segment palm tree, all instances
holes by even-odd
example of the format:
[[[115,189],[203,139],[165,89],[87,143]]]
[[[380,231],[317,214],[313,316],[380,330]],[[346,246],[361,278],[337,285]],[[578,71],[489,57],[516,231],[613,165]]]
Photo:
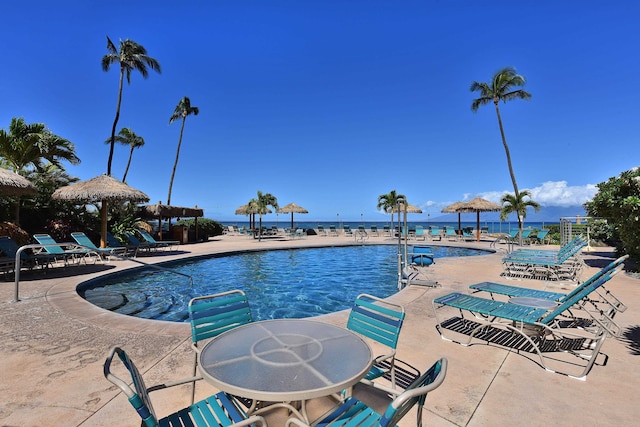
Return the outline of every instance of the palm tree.
[[[128,160],[127,165],[121,182],[125,182],[132,159],[134,149],[144,146],[145,142],[143,137],[139,136],[129,128],[124,127],[120,130],[118,134],[115,138],[115,141],[130,147],[130,151]],[[110,138],[105,141],[108,145],[111,141]]]
[[[121,39],[118,49],[107,35],[107,47],[108,53],[102,59],[102,68],[105,72],[109,70],[112,64],[116,63],[120,63],[120,73],[118,98],[115,118],[113,123],[110,142],[110,150],[107,168],[107,175],[111,175],[111,167],[114,150],[116,129],[119,118],[122,96],[124,78],[126,75],[127,83],[130,84],[131,71],[136,70],[146,79],[148,75],[147,67],[159,73],[161,72],[160,65],[157,60],[147,55],[146,49],[134,41],[127,39],[123,41]]]
[[[21,175],[26,175],[33,171],[44,172],[48,164],[61,168],[63,160],[75,165],[80,163],[80,159],[76,156],[74,144],[66,139],[54,134],[42,123],[27,124],[23,118],[13,118],[10,124],[8,132],[0,129],[0,153],[1,163]],[[19,224],[20,199],[18,196],[15,213],[15,223]]]
[[[397,194],[396,190],[393,190],[389,193],[380,195],[378,198],[377,209],[387,213],[391,213],[391,228],[394,229],[394,213],[397,209],[398,203],[406,201],[406,197],[401,194]],[[400,218],[400,214],[398,211],[398,218]]]
[[[176,156],[172,172],[170,181],[167,201],[167,205],[170,205],[172,188],[173,182],[179,158],[180,151],[185,123],[187,116],[192,115],[199,115],[199,107],[192,107],[189,98],[185,95],[179,102],[169,120],[169,124],[182,117],[182,122],[179,140],[177,148]]]
[[[536,212],[540,210],[540,205],[531,199],[531,192],[528,190],[523,190],[517,194],[505,193],[500,200],[503,206],[500,215],[501,220],[505,221],[510,213],[516,213],[518,221],[518,225],[520,240],[520,245],[522,245],[522,239],[523,219],[526,218],[526,213],[527,207],[532,207]],[[525,197],[529,198],[525,201]]]
[[[503,144],[508,162],[509,171],[514,189],[514,192],[517,198],[519,193],[515,175],[513,170],[509,148],[506,141],[499,108],[499,101],[505,102],[515,99],[530,100],[531,94],[521,89],[513,89],[516,87],[525,86],[525,79],[523,76],[516,74],[516,70],[512,67],[506,67],[496,73],[490,83],[479,82],[475,81],[471,84],[470,90],[473,92],[479,92],[480,97],[473,100],[471,108],[475,113],[480,106],[493,102],[495,106],[497,116]]]
[[[259,216],[259,239],[261,239],[262,231],[262,215],[269,213],[269,206],[273,207],[274,211],[279,208],[278,203],[276,197],[269,193],[263,193],[259,190],[257,193],[257,198],[253,199],[249,202],[252,207]]]

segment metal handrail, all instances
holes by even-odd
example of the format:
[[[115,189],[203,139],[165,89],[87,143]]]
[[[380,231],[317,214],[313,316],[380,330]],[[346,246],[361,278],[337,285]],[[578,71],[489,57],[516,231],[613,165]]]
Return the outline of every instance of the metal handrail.
[[[14,285],[14,297],[13,302],[19,302],[19,282],[21,267],[21,254],[28,249],[43,249],[47,247],[68,247],[84,249],[90,252],[96,253],[99,257],[101,255],[93,248],[75,243],[67,242],[68,243],[44,244],[31,244],[22,246],[17,250],[14,271],[15,280]],[[147,263],[134,258],[128,257],[114,253],[108,254],[120,259],[132,261],[145,266],[179,275],[189,278],[190,286],[193,287],[193,280],[192,276],[164,267],[154,264]]]

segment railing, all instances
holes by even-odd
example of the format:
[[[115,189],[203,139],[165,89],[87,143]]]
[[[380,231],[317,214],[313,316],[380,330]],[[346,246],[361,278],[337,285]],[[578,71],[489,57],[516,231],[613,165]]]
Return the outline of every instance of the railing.
[[[100,257],[100,254],[96,252],[93,248],[88,247],[74,243],[57,243],[55,244],[31,244],[20,247],[16,253],[14,272],[15,279],[14,286],[14,297],[13,302],[19,302],[19,288],[21,265],[21,256],[24,251],[28,249],[44,249],[48,247],[58,247],[78,249],[82,249],[87,250],[87,253],[93,253]],[[157,270],[164,271],[183,276],[189,278],[190,286],[193,287],[193,280],[192,276],[164,267],[144,262],[137,259],[114,253],[110,253],[108,257],[113,257],[134,262]],[[48,254],[54,256],[57,254]]]

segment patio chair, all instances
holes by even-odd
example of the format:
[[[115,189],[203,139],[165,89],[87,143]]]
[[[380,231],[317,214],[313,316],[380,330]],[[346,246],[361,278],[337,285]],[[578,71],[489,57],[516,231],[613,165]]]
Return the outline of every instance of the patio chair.
[[[423,240],[423,242],[426,238],[424,232],[424,230],[422,226],[417,225],[415,231],[415,235],[414,235],[416,240]]]
[[[116,248],[124,251],[125,256],[131,256],[136,257],[139,249],[141,248],[139,241],[133,243],[129,237],[130,233],[124,232],[125,236],[129,242],[129,244],[125,245],[111,233],[107,231],[107,242],[108,248]]]
[[[98,248],[89,238],[85,233],[81,232],[74,232],[70,234],[74,240],[81,246],[87,249],[91,250],[95,252],[101,256],[101,258],[106,258],[108,261],[112,256],[121,257],[126,257],[128,251],[126,247],[116,247]]]
[[[239,326],[252,322],[252,316],[248,300],[244,292],[240,290],[234,290],[205,296],[196,297],[190,300],[188,307],[191,328],[192,348],[194,351],[194,360],[193,375],[196,376],[197,364],[197,356],[200,351],[198,344],[203,341],[213,338],[226,331]],[[193,402],[195,394],[195,380],[193,384],[191,400]]]
[[[445,232],[445,237],[447,237],[449,241],[455,241],[459,240],[460,236],[457,234],[455,229],[448,226]]]
[[[44,246],[44,251],[56,258],[61,258],[63,262],[66,266],[69,265],[69,259],[73,262],[77,261],[79,262],[83,261],[86,263],[86,258],[94,258],[94,264],[99,256],[99,255],[92,250],[79,248],[70,249],[66,249],[58,244],[49,234],[34,234],[33,236],[36,241]],[[68,246],[76,246],[71,244]]]
[[[57,260],[56,255],[45,253],[41,253],[35,254],[22,251],[20,255],[20,266],[31,269],[35,267],[48,268],[51,264]],[[15,264],[17,253],[20,247],[11,237],[3,236],[0,239],[0,251],[7,259],[4,260],[5,264],[10,260]]]
[[[421,376],[417,379],[389,404],[383,414],[377,412],[355,397],[350,397],[333,409],[329,411],[328,415],[321,417],[320,421],[308,424],[296,418],[291,418],[286,422],[287,427],[295,426],[304,427],[317,426],[354,427],[359,426],[366,427],[394,427],[417,403],[416,418],[416,427],[422,427],[422,410],[428,393],[438,388],[445,380],[448,362],[444,357],[437,361]]]
[[[148,231],[141,229],[136,230],[142,237],[145,241],[145,242],[158,248],[165,248],[169,250],[175,250],[180,245],[180,241],[176,240],[167,240],[157,241]]]
[[[345,225],[344,224],[343,229],[344,236],[348,236],[352,237],[353,235],[353,233],[350,226],[349,225]]]
[[[547,235],[548,237],[549,230],[545,229],[537,231],[536,236],[532,238],[532,243],[543,244],[545,243],[546,239],[548,239]]]
[[[595,363],[607,335],[618,335],[617,327],[607,315],[597,308],[592,310],[583,306],[578,311],[586,316],[576,316],[573,309],[592,292],[605,283],[621,270],[619,268],[604,274],[592,283],[552,309],[534,307],[482,298],[472,295],[454,292],[432,300],[436,321],[436,328],[443,339],[469,346],[474,338],[507,348],[520,354],[529,353],[537,355],[539,365],[548,371],[559,373],[578,379],[584,380]],[[459,315],[445,320],[441,319],[440,311],[446,308],[455,309]],[[445,330],[467,337],[466,341],[445,335]],[[558,364],[571,367],[571,372],[550,365]],[[571,355],[575,356],[577,360],[566,358]],[[581,372],[577,373],[573,370],[580,368]],[[587,360],[583,366],[579,362]],[[558,353],[566,355],[560,357]]]
[[[266,427],[266,422],[262,416],[248,416],[232,396],[220,392],[158,420],[152,405],[149,393],[155,391],[164,389],[188,383],[201,378],[190,378],[161,384],[147,388],[140,372],[124,350],[119,347],[112,347],[106,359],[103,372],[106,379],[119,388],[127,397],[129,401],[141,418],[143,427],[195,426],[208,427],[215,426],[222,427],[259,425]],[[111,366],[116,354],[129,373],[133,387],[129,386],[129,382],[118,377],[111,372]]]
[[[370,232],[372,236],[374,236],[378,237],[379,235],[378,227],[374,225],[371,225],[370,228]]]
[[[376,385],[372,381],[387,374],[389,375],[392,389],[396,389],[395,355],[399,336],[405,316],[405,311],[403,306],[379,298],[368,294],[359,294],[356,299],[351,309],[346,327],[350,330],[375,341],[387,347],[386,354],[375,357],[371,368],[364,378],[363,382]]]
[[[326,236],[328,235],[327,231],[324,227],[323,225],[318,225],[317,230],[318,228],[318,235],[321,236]]]
[[[329,236],[338,236],[338,232],[337,231],[336,226],[332,225],[330,225],[329,228]]]
[[[432,240],[437,240],[441,241],[442,237],[440,232],[440,228],[435,226],[431,226],[429,230],[429,236],[431,239]]]
[[[384,226],[383,227],[383,235],[389,237],[391,237],[391,230],[390,226],[386,225]]]

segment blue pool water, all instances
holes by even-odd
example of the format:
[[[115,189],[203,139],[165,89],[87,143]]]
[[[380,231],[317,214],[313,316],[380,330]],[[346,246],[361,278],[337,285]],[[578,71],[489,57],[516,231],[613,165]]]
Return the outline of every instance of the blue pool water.
[[[390,296],[397,291],[397,245],[370,245],[361,246],[262,251],[182,261],[171,265],[171,269],[193,277],[193,287],[187,278],[169,272],[150,269],[138,269],[133,272],[110,275],[81,285],[78,290],[80,295],[93,304],[115,312],[142,318],[183,322],[188,320],[187,304],[191,298],[240,288],[247,294],[255,320],[310,317],[333,312],[349,308],[357,295],[364,292],[380,297]],[[433,246],[432,251],[436,258],[487,254],[487,251],[449,247]]]

